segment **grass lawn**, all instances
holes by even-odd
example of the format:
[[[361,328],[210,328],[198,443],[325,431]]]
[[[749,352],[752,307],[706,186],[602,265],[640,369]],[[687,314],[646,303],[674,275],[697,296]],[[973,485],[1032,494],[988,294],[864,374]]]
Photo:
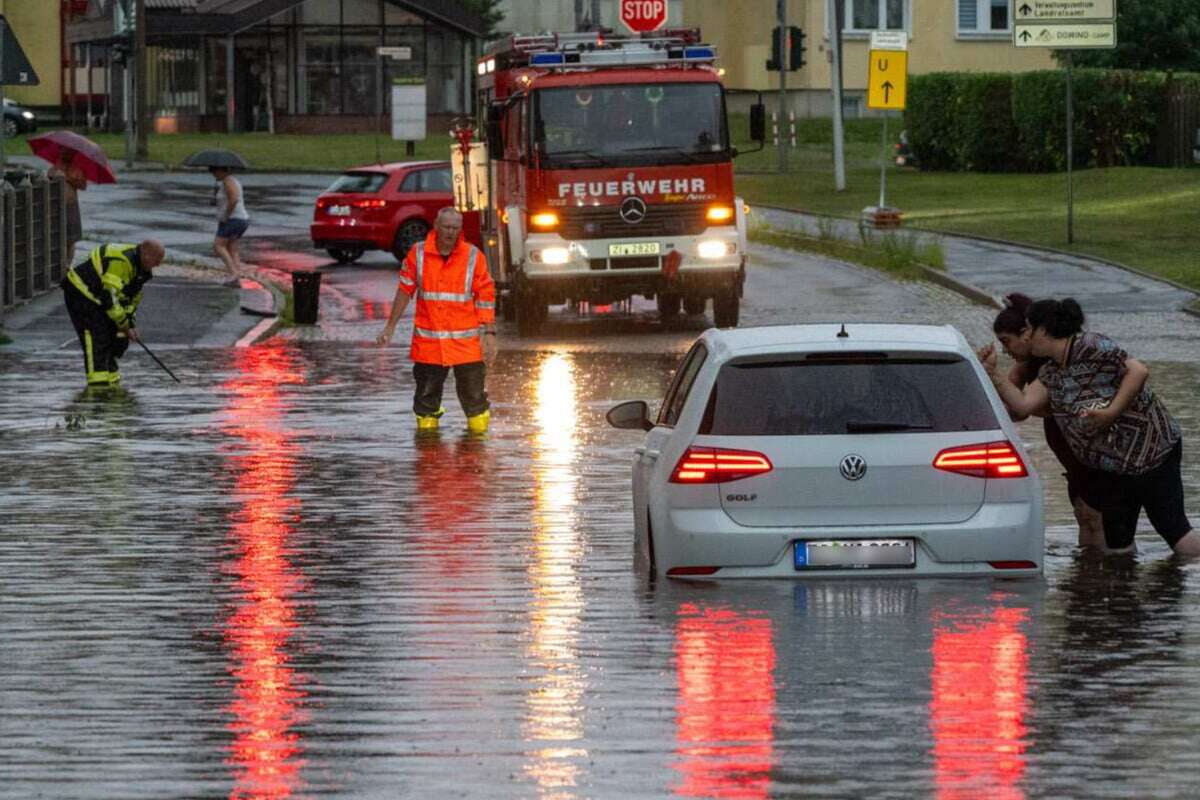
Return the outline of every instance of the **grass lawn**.
[[[902,210],[908,226],[1013,240],[1099,257],[1158,275],[1200,290],[1200,169],[1118,168],[1081,170],[1074,173],[1074,245],[1066,243],[1066,174],[996,174],[927,172],[888,166],[887,203]],[[789,152],[789,172],[785,175],[773,174],[777,157],[774,147],[738,158],[738,189],[748,202],[855,218],[864,207],[878,204],[880,180],[879,162],[881,123],[875,120],[848,120],[846,143],[846,191],[835,192],[829,120],[804,120],[798,138],[805,142]],[[891,131],[897,131],[899,121],[891,122]]]
[[[1066,180],[1064,174],[997,174],[924,172],[893,167],[889,160],[887,202],[903,211],[908,226],[994,237],[1093,255],[1156,274],[1200,290],[1200,169],[1110,168],[1075,172],[1075,244],[1066,244]],[[834,191],[831,122],[826,119],[797,119],[798,148],[789,151],[789,173],[777,175],[775,147],[738,157],[738,189],[748,202],[856,218],[863,207],[878,203],[882,120],[848,120],[846,127],[847,190]],[[311,136],[252,134],[179,134],[150,136],[150,159],[176,168],[189,153],[208,147],[229,147],[241,153],[255,170],[339,170],[376,161],[404,160],[405,145],[383,134],[344,134]],[[451,140],[439,133],[416,145],[416,159],[447,159]],[[125,144],[122,134],[98,134],[93,137],[118,165],[123,161]],[[743,151],[750,149],[746,116],[733,114],[731,121],[735,141]],[[888,150],[902,124],[897,118],[890,122]],[[25,152],[21,137],[8,143],[8,153]]]

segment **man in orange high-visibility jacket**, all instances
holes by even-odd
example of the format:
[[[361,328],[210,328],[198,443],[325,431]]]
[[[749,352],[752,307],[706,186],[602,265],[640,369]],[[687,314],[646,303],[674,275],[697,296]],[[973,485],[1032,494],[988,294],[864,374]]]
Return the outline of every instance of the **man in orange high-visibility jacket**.
[[[416,299],[411,353],[415,383],[414,408],[420,430],[436,429],[445,410],[441,405],[444,383],[450,370],[454,370],[456,391],[472,433],[488,431],[490,408],[485,388],[486,364],[493,360],[496,352],[495,309],[495,289],[484,254],[462,237],[462,215],[450,206],[439,211],[434,229],[423,243],[415,244],[404,259],[391,312],[377,343],[390,342],[396,325],[413,295]]]

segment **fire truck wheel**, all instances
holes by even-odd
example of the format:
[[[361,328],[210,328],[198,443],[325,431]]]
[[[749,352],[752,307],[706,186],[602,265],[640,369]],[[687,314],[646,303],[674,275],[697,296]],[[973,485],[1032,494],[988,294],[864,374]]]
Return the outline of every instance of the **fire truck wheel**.
[[[419,219],[411,219],[401,224],[397,230],[394,239],[392,251],[395,258],[402,262],[413,245],[424,240],[428,234],[430,229],[428,225]]]
[[[516,311],[514,299],[509,291],[497,291],[497,305],[499,314],[504,321],[509,322],[515,321],[516,317]]]
[[[702,296],[689,295],[684,298],[683,304],[685,313],[691,316],[701,315],[705,312],[708,299]]]
[[[363,248],[349,247],[347,248],[328,248],[327,251],[330,257],[340,264],[352,263],[358,260],[363,254]]]
[[[527,287],[520,287],[517,291],[514,304],[519,337],[528,337],[536,335],[548,316],[548,308],[546,303],[537,292]]]
[[[737,327],[739,319],[739,310],[740,302],[735,288],[731,286],[727,293],[716,296],[713,301],[714,326],[720,328],[726,328]]]
[[[661,322],[667,322],[672,320],[678,316],[681,310],[682,296],[676,293],[659,292],[656,297],[656,301],[659,315]]]

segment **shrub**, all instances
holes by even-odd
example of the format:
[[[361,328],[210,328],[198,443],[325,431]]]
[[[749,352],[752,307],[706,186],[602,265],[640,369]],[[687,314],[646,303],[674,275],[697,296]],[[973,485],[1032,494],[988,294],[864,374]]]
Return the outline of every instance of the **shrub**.
[[[909,82],[904,122],[909,144],[922,169],[947,170],[956,168],[952,144],[957,128],[954,117],[954,74],[944,72],[913,76]]]

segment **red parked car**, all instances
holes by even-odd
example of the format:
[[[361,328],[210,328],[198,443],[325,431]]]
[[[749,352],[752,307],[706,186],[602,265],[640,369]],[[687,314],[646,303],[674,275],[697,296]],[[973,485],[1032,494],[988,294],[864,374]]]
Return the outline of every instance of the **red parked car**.
[[[451,167],[449,162],[404,162],[356,167],[343,174],[317,199],[310,231],[315,249],[325,249],[339,264],[356,261],[366,250],[389,250],[399,260],[403,259],[413,244],[424,239],[432,228],[438,210],[453,203]]]

